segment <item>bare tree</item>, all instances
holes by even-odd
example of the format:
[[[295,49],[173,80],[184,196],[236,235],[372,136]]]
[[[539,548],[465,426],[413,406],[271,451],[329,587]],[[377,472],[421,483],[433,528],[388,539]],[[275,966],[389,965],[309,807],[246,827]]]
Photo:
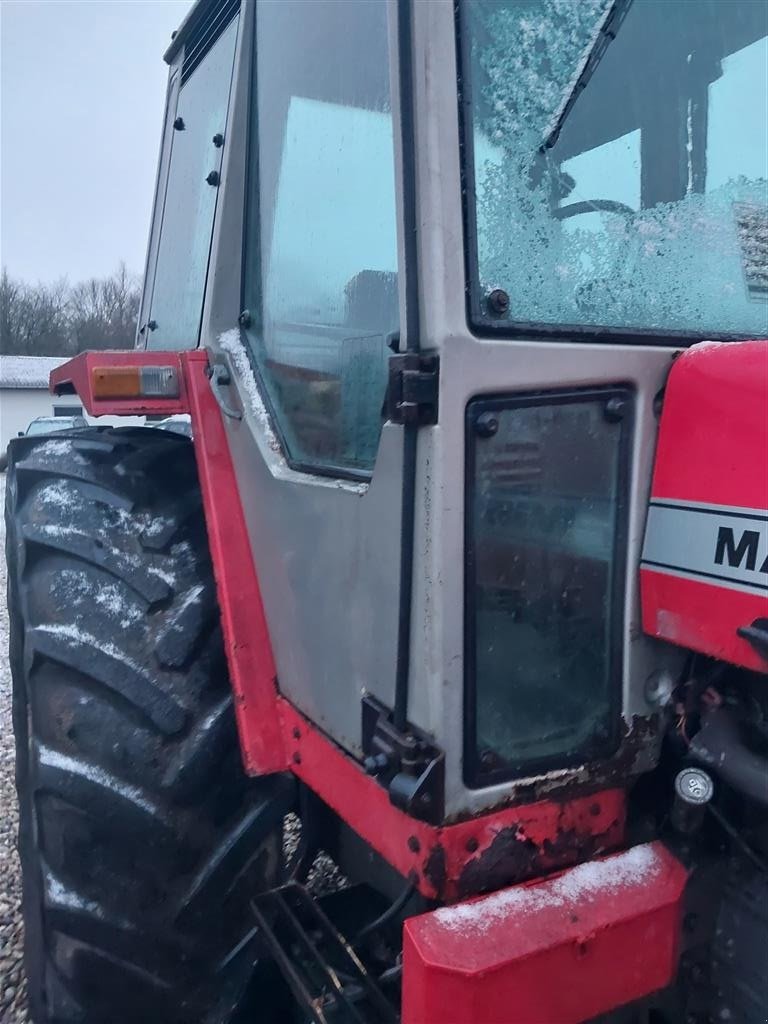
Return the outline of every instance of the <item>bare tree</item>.
[[[129,348],[133,346],[140,299],[140,288],[137,280],[122,263],[113,274],[104,278],[94,278],[71,287],[65,279],[48,286],[44,284],[31,285],[14,279],[4,270],[0,279],[0,352],[7,354],[70,355],[86,349]]]
[[[65,279],[51,285],[39,284],[34,286],[13,280],[4,269],[0,281],[0,352],[7,354],[70,354],[76,351],[72,342],[69,327],[67,307],[69,287]]]

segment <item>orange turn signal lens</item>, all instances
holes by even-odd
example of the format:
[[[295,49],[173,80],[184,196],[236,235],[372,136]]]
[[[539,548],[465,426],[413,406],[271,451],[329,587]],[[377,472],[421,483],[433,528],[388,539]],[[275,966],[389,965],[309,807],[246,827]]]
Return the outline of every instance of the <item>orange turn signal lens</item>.
[[[95,399],[125,399],[142,397],[151,398],[174,398],[179,396],[179,381],[177,368],[170,366],[144,366],[129,365],[119,366],[93,367],[92,372],[92,394]]]

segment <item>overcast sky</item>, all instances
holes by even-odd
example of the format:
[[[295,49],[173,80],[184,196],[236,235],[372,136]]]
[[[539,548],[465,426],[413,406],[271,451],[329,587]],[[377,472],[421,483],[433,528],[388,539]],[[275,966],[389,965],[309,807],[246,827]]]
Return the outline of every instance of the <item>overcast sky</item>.
[[[167,67],[161,58],[171,36],[191,5],[191,0],[0,0],[0,259],[11,275],[32,281],[50,281],[65,275],[72,281],[111,272],[121,259],[137,274],[143,271],[164,103]]]

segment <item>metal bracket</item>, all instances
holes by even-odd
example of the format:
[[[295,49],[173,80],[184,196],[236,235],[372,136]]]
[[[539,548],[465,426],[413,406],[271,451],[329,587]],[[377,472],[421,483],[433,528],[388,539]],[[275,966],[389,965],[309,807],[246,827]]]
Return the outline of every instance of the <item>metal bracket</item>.
[[[353,948],[302,885],[292,882],[285,886],[257,895],[250,904],[258,926],[257,935],[262,945],[281,973],[302,1012],[301,1020],[310,1020],[315,1024],[398,1024],[400,1017]]]
[[[387,417],[394,423],[423,426],[438,423],[439,371],[439,356],[432,354],[406,352],[391,356],[388,363],[388,382],[386,406]]]
[[[228,417],[237,420],[242,420],[242,412],[234,407],[230,406],[222,390],[223,387],[227,387],[232,383],[230,373],[227,367],[223,364],[219,363],[215,363],[207,369],[206,373],[210,381],[211,389],[222,412]]]
[[[391,710],[370,695],[364,695],[362,702],[362,746],[365,757],[363,765],[367,773],[377,778],[388,790],[392,804],[417,819],[433,824],[441,824],[444,816],[444,754],[424,733],[411,726],[403,733],[393,725]]]

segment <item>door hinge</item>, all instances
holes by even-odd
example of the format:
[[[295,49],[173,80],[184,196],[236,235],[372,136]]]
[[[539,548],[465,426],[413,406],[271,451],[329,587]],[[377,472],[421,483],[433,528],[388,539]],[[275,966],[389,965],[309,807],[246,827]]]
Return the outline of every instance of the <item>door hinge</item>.
[[[388,365],[388,383],[386,409],[388,419],[395,423],[423,426],[438,423],[439,371],[439,357],[435,354],[406,352],[391,356]]]

